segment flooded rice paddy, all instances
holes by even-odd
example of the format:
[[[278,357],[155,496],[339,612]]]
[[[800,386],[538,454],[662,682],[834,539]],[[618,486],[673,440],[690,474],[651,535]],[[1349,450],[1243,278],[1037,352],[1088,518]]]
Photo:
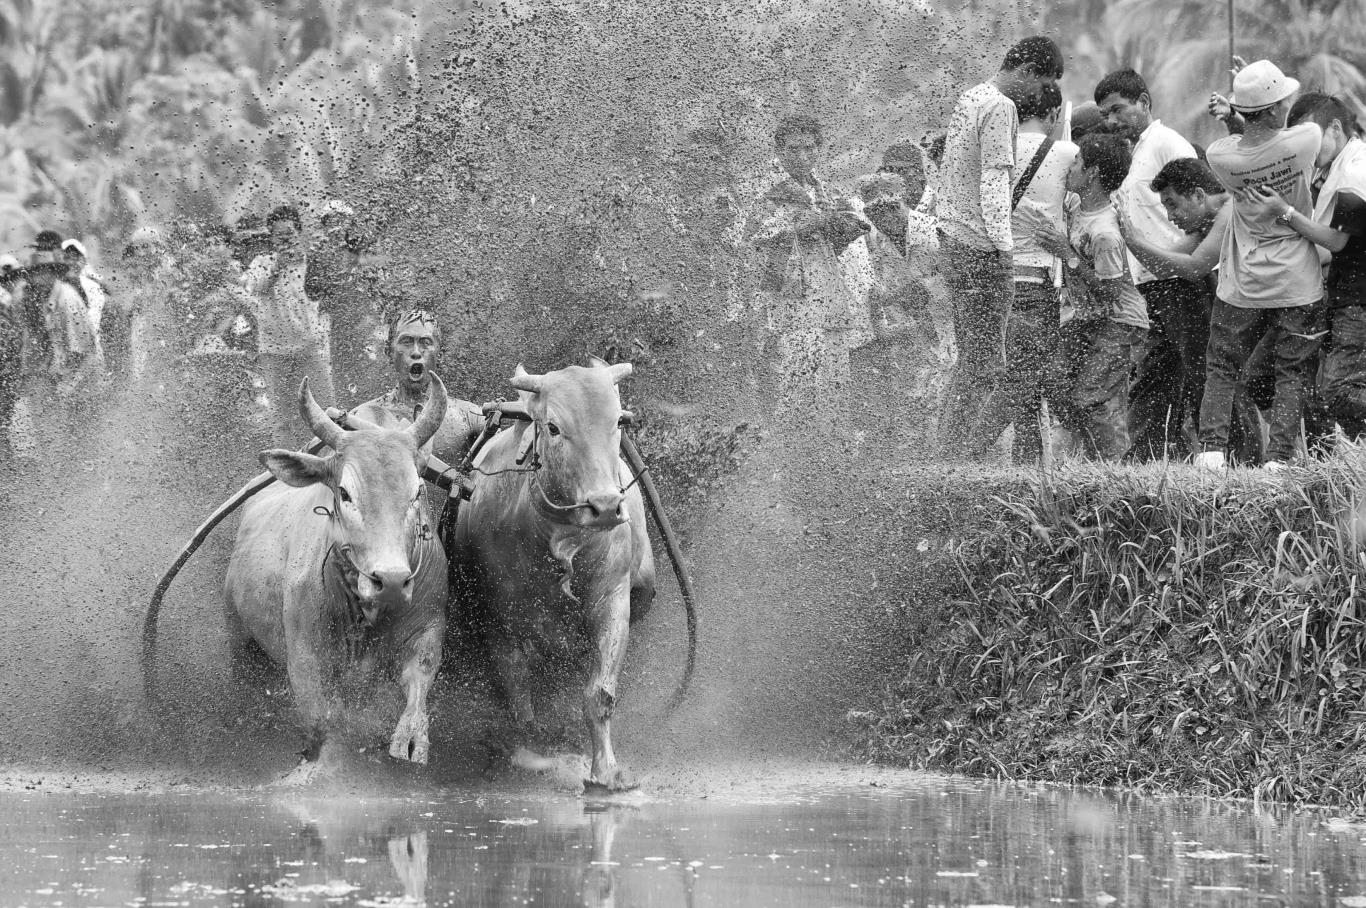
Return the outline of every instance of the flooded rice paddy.
[[[706,772],[707,784],[688,783],[610,803],[582,799],[532,779],[524,785],[377,796],[352,791],[198,790],[135,794],[114,790],[60,791],[12,780],[0,794],[0,902],[7,906],[357,905],[724,906],[1080,905],[1097,906],[1366,905],[1366,828],[1327,813],[1220,802],[995,784],[851,767]]]

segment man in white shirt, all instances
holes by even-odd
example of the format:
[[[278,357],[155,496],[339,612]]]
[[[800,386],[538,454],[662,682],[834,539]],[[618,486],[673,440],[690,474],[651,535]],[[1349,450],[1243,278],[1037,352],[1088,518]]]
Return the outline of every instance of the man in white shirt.
[[[1017,104],[1036,100],[1046,83],[1055,83],[1063,74],[1063,57],[1057,45],[1048,37],[1034,36],[1017,43],[1007,53],[999,72],[990,80],[967,90],[958,99],[948,130],[936,191],[935,206],[945,281],[954,309],[954,324],[959,357],[952,374],[939,427],[941,453],[950,456],[971,455],[975,431],[992,392],[999,386],[1004,369],[1005,328],[1012,304],[1014,277],[1011,190],[1020,163],[1016,161]]]
[[[1008,322],[1006,346],[1006,381],[1000,393],[993,395],[982,419],[976,443],[983,449],[993,443],[1007,425],[1016,427],[1011,457],[1018,464],[1037,464],[1042,453],[1041,411],[1051,364],[1055,358],[1059,339],[1060,261],[1038,244],[1026,219],[1038,216],[1059,234],[1067,230],[1064,215],[1067,174],[1079,149],[1070,141],[1054,141],[1022,194],[1011,223],[1014,240],[1014,301]],[[1015,154],[1021,178],[1056,126],[1063,99],[1056,85],[1045,85],[1038,100],[1019,104],[1020,123]]]
[[[270,213],[267,221],[274,245],[272,252],[256,256],[242,277],[242,288],[249,294],[257,329],[258,367],[266,384],[266,393],[275,417],[273,437],[277,447],[293,448],[307,439],[306,429],[293,404],[304,377],[308,377],[317,397],[331,404],[336,402],[326,336],[317,303],[305,294],[306,255],[301,241],[302,219],[294,206],[282,205]]]
[[[1204,283],[1156,275],[1131,255],[1130,270],[1147,306],[1150,324],[1148,346],[1131,391],[1130,428],[1133,458],[1144,460],[1189,456],[1192,438],[1182,430],[1187,419],[1197,419],[1203,383],[1203,337],[1207,336],[1210,296]],[[1134,236],[1158,250],[1172,251],[1182,244],[1185,235],[1168,219],[1158,193],[1151,188],[1151,182],[1169,161],[1197,157],[1192,144],[1152,115],[1152,99],[1143,77],[1131,68],[1108,73],[1097,85],[1093,96],[1109,131],[1133,142],[1131,170],[1116,194],[1116,202]]]

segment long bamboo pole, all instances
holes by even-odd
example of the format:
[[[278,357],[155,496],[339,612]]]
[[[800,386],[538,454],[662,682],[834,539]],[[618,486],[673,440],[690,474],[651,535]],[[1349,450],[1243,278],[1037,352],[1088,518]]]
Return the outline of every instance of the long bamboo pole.
[[[1236,51],[1235,42],[1235,17],[1234,0],[1227,0],[1227,26],[1229,53],[1230,69],[1230,91],[1233,87],[1233,80],[1234,76],[1232,71],[1235,64]]]

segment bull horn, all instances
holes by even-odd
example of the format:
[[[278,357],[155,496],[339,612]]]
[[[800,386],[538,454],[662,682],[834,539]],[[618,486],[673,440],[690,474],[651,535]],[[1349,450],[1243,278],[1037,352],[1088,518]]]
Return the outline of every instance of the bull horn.
[[[614,384],[618,383],[632,374],[633,370],[633,366],[629,363],[619,363],[607,367],[611,373]]]
[[[408,429],[416,438],[418,448],[426,444],[436,433],[444,421],[448,403],[447,393],[444,384],[435,373],[431,373],[427,396],[427,404],[422,410],[417,421]]]
[[[301,384],[299,392],[299,406],[302,417],[315,436],[327,446],[337,450],[339,440],[345,434],[344,430],[329,418],[314,398],[311,392],[309,381],[306,377]]]
[[[520,363],[516,368],[510,382],[513,387],[519,390],[534,393],[539,393],[543,386],[544,376],[529,374]]]
[[[593,368],[605,368],[609,366],[608,362],[595,354],[591,353],[587,355],[589,366]]]

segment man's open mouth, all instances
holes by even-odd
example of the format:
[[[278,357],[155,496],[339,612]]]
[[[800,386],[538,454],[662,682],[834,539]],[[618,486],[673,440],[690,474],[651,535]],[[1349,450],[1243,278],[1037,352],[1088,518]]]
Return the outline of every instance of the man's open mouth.
[[[409,368],[408,373],[411,380],[419,380],[425,372],[425,366],[421,363],[414,363]]]

